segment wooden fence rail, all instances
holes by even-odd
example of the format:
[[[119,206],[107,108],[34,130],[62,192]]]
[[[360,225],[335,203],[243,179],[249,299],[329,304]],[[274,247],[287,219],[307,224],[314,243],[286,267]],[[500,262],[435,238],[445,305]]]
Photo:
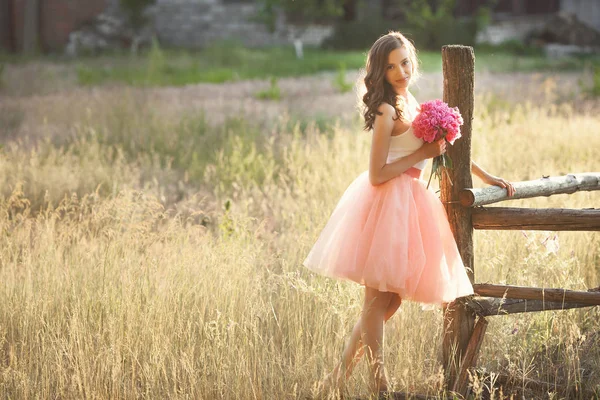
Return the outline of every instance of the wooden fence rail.
[[[495,207],[479,207],[472,210],[472,223],[474,229],[501,230],[541,230],[564,231],[600,231],[600,209],[583,209],[579,210],[569,209],[543,209],[521,208]]]
[[[588,291],[577,291],[553,288],[540,288],[519,286],[507,285],[483,284],[474,284],[473,286],[476,294],[489,297],[515,299],[547,301],[569,303],[577,303],[591,305],[600,305],[600,292]]]
[[[510,299],[502,298],[493,298],[476,296],[467,300],[468,307],[476,314],[483,317],[489,316],[533,312],[556,310],[563,310],[575,308],[589,307],[589,304],[545,301],[541,300]]]
[[[553,195],[558,194],[570,194],[579,191],[589,191],[600,190],[600,172],[589,172],[591,173],[570,174],[559,177],[545,177],[537,180],[517,182],[512,183],[516,190],[514,196],[508,198],[506,189],[494,186],[483,188],[466,188],[461,191],[458,198],[461,205],[468,207],[472,207],[490,204],[502,201]]]

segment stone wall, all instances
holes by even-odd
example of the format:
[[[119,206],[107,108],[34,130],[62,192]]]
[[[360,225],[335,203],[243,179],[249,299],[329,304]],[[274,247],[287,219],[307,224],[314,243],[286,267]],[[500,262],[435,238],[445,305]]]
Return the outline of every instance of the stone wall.
[[[485,42],[493,44],[499,44],[509,40],[524,40],[531,34],[543,28],[547,23],[549,19],[553,18],[556,14],[541,14],[537,15],[521,15],[515,16],[511,15],[494,22],[482,31],[478,33],[477,42]],[[561,0],[560,5],[560,13],[565,13],[574,15],[577,19],[586,25],[600,32],[600,0]]]
[[[535,30],[543,27],[548,17],[545,15],[538,15],[536,16],[526,15],[507,18],[503,20],[497,21],[491,24],[477,34],[476,40],[479,44],[483,42],[496,45],[511,40],[525,40],[530,33]]]
[[[578,18],[580,20],[596,30],[600,32],[600,0],[561,0],[561,10],[575,14]]]
[[[154,29],[161,43],[178,47],[195,48],[200,48],[217,41],[228,40],[233,40],[248,46],[262,46],[292,43],[294,36],[299,36],[305,44],[319,45],[332,31],[330,26],[311,26],[305,29],[297,29],[285,23],[285,18],[280,16],[276,24],[275,32],[271,33],[264,24],[255,21],[257,6],[254,1],[212,0],[158,0],[152,11],[154,18]]]

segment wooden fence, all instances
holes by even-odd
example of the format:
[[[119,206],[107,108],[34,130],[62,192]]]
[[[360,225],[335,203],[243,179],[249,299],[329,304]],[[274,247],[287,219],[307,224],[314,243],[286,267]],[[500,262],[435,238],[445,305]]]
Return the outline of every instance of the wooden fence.
[[[452,107],[457,106],[463,117],[462,138],[449,148],[448,152],[454,163],[454,168],[449,171],[449,179],[444,176],[441,183],[441,200],[445,204],[450,224],[465,266],[477,296],[458,299],[445,308],[444,321],[443,356],[448,388],[466,397],[468,389],[468,369],[475,366],[478,354],[486,329],[488,316],[548,310],[555,310],[600,305],[600,288],[588,291],[574,291],[557,288],[542,288],[474,283],[473,229],[516,230],[514,229],[565,231],[600,230],[600,209],[537,209],[482,206],[506,200],[528,198],[580,191],[600,190],[600,173],[571,174],[563,177],[548,177],[533,181],[515,182],[516,194],[509,198],[505,189],[497,187],[473,189],[471,174],[471,136],[474,100],[474,53],[470,46],[444,46],[442,50],[444,93],[443,99]]]

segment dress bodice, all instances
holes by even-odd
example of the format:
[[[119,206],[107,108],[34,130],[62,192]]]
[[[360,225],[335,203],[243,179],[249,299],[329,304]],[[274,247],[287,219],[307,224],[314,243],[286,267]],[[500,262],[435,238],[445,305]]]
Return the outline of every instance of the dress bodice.
[[[424,140],[415,136],[411,125],[407,131],[399,135],[393,136],[391,137],[387,160],[386,162],[390,163],[400,158],[410,155],[416,151],[424,144]],[[418,169],[422,170],[426,167],[427,160],[423,160],[412,166]]]

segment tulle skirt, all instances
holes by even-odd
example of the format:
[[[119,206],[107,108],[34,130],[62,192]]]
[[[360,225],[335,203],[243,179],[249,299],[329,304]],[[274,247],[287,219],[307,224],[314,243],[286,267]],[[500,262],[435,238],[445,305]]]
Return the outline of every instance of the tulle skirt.
[[[346,189],[313,247],[302,264],[309,269],[326,276],[350,280],[382,291],[398,293],[402,299],[437,305],[452,301],[456,298],[473,294],[473,288],[467,275],[450,228],[444,207],[432,189],[427,189],[424,181],[420,180],[420,170],[411,167],[407,172],[380,185],[374,186],[369,182],[368,170],[359,175]]]

